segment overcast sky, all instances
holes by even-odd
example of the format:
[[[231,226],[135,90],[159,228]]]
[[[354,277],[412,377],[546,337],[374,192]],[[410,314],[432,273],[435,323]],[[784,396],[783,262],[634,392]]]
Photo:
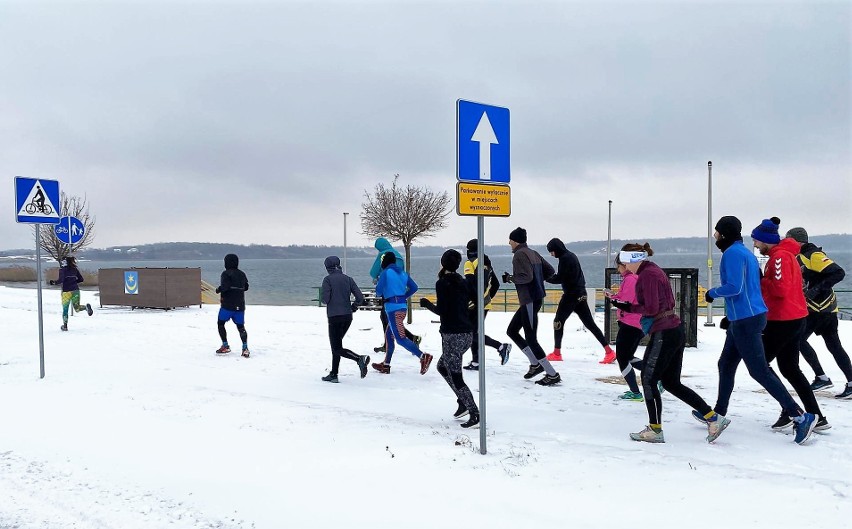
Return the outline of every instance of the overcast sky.
[[[274,244],[343,244],[343,212],[349,212],[349,245],[372,245],[360,231],[359,215],[364,192],[400,173],[402,183],[448,191],[454,202],[449,228],[422,243],[456,247],[476,234],[475,218],[455,216],[455,102],[459,97],[511,109],[512,216],[486,219],[486,243],[499,245],[518,224],[528,229],[530,241],[607,239],[607,200],[613,200],[612,237],[654,239],[707,234],[707,160],[713,160],[713,216],[738,215],[749,232],[764,217],[780,216],[783,230],[802,224],[813,234],[852,232],[851,2],[559,2],[373,1],[309,2],[46,2],[0,0],[0,167],[8,180],[0,188],[0,249],[34,247],[30,228],[15,222],[14,175],[58,179],[64,192],[86,197],[97,220],[95,247],[177,241]]]

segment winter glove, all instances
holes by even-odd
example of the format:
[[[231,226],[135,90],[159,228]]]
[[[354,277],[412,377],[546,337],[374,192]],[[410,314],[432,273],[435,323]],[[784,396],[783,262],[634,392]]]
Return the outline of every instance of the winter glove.
[[[514,276],[508,273],[509,272],[504,272],[502,276],[503,283],[513,283],[514,281]]]
[[[351,308],[353,313],[358,311],[358,309],[359,305],[355,302],[354,301],[351,305]]]
[[[378,281],[378,278],[373,278],[372,281],[373,285],[377,285]]]
[[[631,307],[631,303],[627,302],[619,301],[614,299],[610,299],[611,304],[617,308],[626,312],[629,312]]]
[[[221,294],[221,289],[222,288],[218,287],[215,289],[215,293],[219,294],[220,292]]]
[[[430,302],[427,298],[423,297],[425,298],[420,298],[419,303],[420,306],[424,308],[426,308],[429,306]]]
[[[48,281],[49,285],[53,286],[56,285],[56,281],[54,280],[50,280]]]
[[[720,321],[719,325],[720,329],[724,330],[728,329],[730,325],[730,321],[727,317],[723,317]]]
[[[705,301],[708,303],[713,303],[713,302],[715,298],[714,297],[710,295],[710,291],[709,290],[705,292]]]

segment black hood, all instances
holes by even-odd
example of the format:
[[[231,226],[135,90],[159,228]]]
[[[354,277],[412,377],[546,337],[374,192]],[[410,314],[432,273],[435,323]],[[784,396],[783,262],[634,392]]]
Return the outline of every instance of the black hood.
[[[224,259],[225,269],[237,269],[239,265],[239,257],[235,254],[227,254]]]
[[[554,252],[557,258],[561,257],[567,253],[567,249],[564,243],[558,238],[553,238],[548,242],[546,247],[549,252]]]

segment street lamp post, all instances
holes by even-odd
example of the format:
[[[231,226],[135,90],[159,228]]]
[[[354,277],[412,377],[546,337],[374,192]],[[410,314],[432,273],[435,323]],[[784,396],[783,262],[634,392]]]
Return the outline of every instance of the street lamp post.
[[[345,275],[347,268],[347,222],[348,212],[343,212],[344,220],[344,228],[343,235],[344,233],[343,242],[343,271]]]
[[[612,200],[608,200],[608,228],[607,251],[607,256],[606,258],[605,269],[610,266],[611,252],[611,220]]]
[[[712,161],[708,161],[708,230],[707,241],[708,245],[707,254],[707,265],[708,269],[707,286],[708,291],[712,286],[712,274],[713,270],[712,251],[713,232],[712,211]],[[709,327],[715,326],[713,319],[713,305],[710,301],[707,305],[707,316],[704,326]]]

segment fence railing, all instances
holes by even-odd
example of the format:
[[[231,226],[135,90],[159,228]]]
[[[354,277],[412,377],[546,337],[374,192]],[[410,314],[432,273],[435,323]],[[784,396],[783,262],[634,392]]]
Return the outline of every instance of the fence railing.
[[[499,312],[514,312],[519,307],[516,290],[512,289],[501,288],[492,300],[492,311]],[[555,313],[562,294],[562,289],[546,289],[546,296],[542,308],[542,312]],[[435,288],[420,288],[414,298],[414,305],[423,296],[435,302]],[[601,312],[605,310],[603,288],[595,288],[595,312]],[[699,300],[697,312],[699,317],[705,317],[707,306],[703,296],[703,289],[699,287]],[[840,306],[840,319],[852,320],[852,306]],[[714,316],[725,316],[724,306],[717,302],[713,307]],[[370,288],[360,288],[369,301],[373,297],[374,289]],[[321,287],[317,287],[317,306],[321,306]],[[835,293],[852,293],[852,290],[842,289],[835,289]],[[367,309],[380,307],[375,302],[372,306],[368,304]]]

